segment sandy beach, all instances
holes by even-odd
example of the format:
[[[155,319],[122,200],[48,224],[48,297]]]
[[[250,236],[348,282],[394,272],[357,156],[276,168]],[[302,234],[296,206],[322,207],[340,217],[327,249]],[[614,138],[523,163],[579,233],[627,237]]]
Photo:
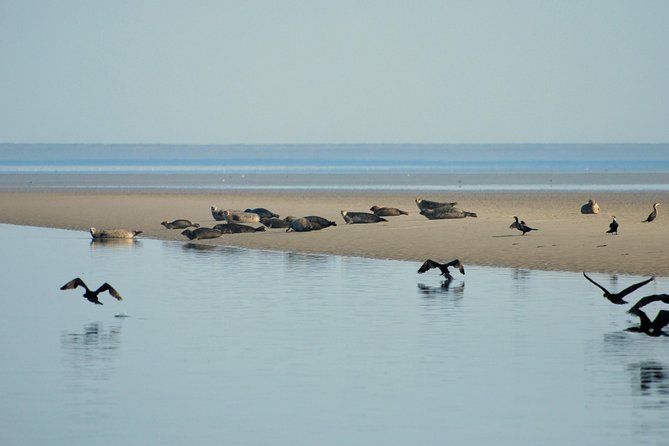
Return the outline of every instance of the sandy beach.
[[[139,237],[188,241],[178,230],[167,230],[160,221],[186,218],[205,226],[216,224],[210,212],[210,206],[234,209],[265,207],[283,216],[319,215],[337,222],[337,226],[309,233],[288,233],[281,229],[269,229],[263,233],[225,235],[218,239],[197,242],[260,249],[329,254],[422,262],[426,259],[445,260],[459,258],[467,264],[536,269],[669,276],[669,219],[664,217],[661,205],[658,218],[650,224],[642,222],[652,209],[652,202],[669,202],[669,192],[599,192],[595,194],[576,192],[472,192],[421,194],[423,198],[438,201],[458,201],[460,209],[476,212],[479,217],[453,220],[428,220],[418,213],[414,193],[279,191],[190,192],[183,193],[146,191],[83,191],[14,190],[0,192],[0,223],[82,230],[92,227],[137,229],[144,231]],[[409,212],[408,216],[388,217],[388,223],[346,225],[339,211],[366,211],[373,205],[398,207]],[[515,214],[538,230],[523,236],[519,231],[509,228]],[[599,215],[582,215],[579,207],[591,198],[595,198],[602,209]],[[620,223],[619,236],[606,234],[611,215],[615,215]]]

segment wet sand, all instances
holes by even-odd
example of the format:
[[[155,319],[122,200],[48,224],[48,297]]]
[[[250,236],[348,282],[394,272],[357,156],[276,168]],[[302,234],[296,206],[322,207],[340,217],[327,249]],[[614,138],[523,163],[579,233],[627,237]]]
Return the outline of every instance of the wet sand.
[[[658,218],[650,224],[641,223],[651,211],[653,202],[669,203],[669,192],[448,192],[420,194],[423,198],[438,201],[458,201],[460,209],[476,212],[479,217],[453,220],[428,220],[418,213],[414,192],[296,191],[173,192],[140,190],[124,191],[86,190],[66,191],[34,190],[0,190],[0,223],[84,230],[90,227],[139,229],[145,232],[138,237],[186,241],[180,230],[167,230],[160,221],[186,218],[206,226],[216,225],[209,207],[239,209],[265,207],[283,216],[319,215],[337,222],[337,226],[309,233],[287,233],[282,229],[269,229],[263,233],[222,235],[222,238],[197,242],[261,249],[356,256],[421,262],[428,258],[439,260],[462,259],[466,264],[535,269],[669,276],[669,219],[660,205]],[[397,207],[409,212],[408,216],[388,217],[388,223],[348,226],[340,215],[340,210],[367,211],[373,205]],[[539,230],[522,236],[518,230],[509,229],[514,214]],[[599,215],[582,215],[579,207],[593,197],[602,208]],[[611,215],[615,215],[620,223],[619,236],[606,234]]]

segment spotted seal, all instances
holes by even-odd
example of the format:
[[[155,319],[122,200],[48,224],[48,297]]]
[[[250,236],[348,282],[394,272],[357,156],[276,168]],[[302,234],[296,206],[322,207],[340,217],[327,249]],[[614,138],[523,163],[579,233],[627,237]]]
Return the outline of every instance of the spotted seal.
[[[598,214],[600,211],[599,205],[592,199],[591,199],[585,204],[581,206],[580,212],[583,214]]]
[[[89,230],[91,235],[93,239],[131,239],[138,235],[144,231],[139,230],[117,229],[104,229],[100,230],[92,226]]]
[[[199,228],[200,226],[199,224],[191,222],[190,220],[184,219],[177,219],[170,222],[164,221],[160,223],[167,229],[185,229],[190,227]]]
[[[220,231],[224,234],[246,233],[259,232],[263,232],[267,230],[264,226],[256,227],[256,228],[249,226],[241,224],[233,223],[224,223],[218,224],[212,228]]]
[[[244,212],[249,213],[254,213],[259,215],[261,219],[266,218],[266,219],[271,218],[279,218],[279,214],[272,212],[265,208],[257,208],[249,209],[251,208],[244,210]]]
[[[455,202],[439,202],[421,199],[420,197],[416,197],[415,201],[420,211],[426,210],[447,207],[454,207],[459,203]]]
[[[381,207],[374,205],[370,209],[374,214],[382,217],[386,216],[390,216],[409,215],[406,211],[401,210],[397,208],[389,207]]]
[[[477,217],[477,214],[473,212],[464,211],[454,207],[447,206],[433,209],[426,209],[421,211],[420,214],[431,220],[440,219],[456,219],[468,217]]]
[[[362,224],[371,223],[388,222],[385,218],[379,216],[372,213],[362,212],[350,212],[342,209],[341,214],[347,224]]]
[[[222,234],[222,232],[216,229],[210,228],[205,228],[201,227],[194,230],[186,229],[180,233],[185,236],[190,240],[210,239],[220,237]]]

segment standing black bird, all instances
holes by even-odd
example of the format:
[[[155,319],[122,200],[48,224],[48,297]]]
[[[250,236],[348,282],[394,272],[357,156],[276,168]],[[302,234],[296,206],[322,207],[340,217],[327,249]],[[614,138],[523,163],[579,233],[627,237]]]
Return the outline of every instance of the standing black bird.
[[[654,203],[653,206],[653,210],[643,222],[652,222],[657,216],[657,206],[661,205],[659,204],[661,203]]]
[[[515,228],[522,232],[522,235],[524,235],[528,232],[533,231],[535,231],[539,229],[529,227],[522,219],[518,224],[518,218],[514,216],[516,220],[510,227]]]
[[[584,277],[603,291],[603,297],[607,298],[611,302],[615,304],[624,304],[629,303],[622,299],[630,293],[654,280],[654,276],[648,279],[630,286],[617,293],[612,293],[589,277],[583,272]]]
[[[448,269],[450,267],[454,267],[458,268],[461,274],[465,274],[464,266],[460,260],[456,259],[446,263],[439,263],[428,258],[420,267],[417,272],[420,274],[424,273],[430,269],[437,268],[441,271],[441,275],[443,275],[447,280],[451,280],[453,278]]]
[[[99,300],[98,297],[99,294],[105,291],[109,291],[110,294],[119,301],[123,299],[122,297],[112,286],[105,282],[96,290],[92,290],[84,283],[82,279],[77,277],[64,285],[59,289],[64,290],[74,289],[79,286],[84,287],[86,291],[83,295],[87,300],[94,304],[103,305]]]
[[[609,225],[609,230],[605,232],[608,233],[617,235],[618,234],[617,230],[618,230],[619,225],[617,221],[615,216],[612,216],[612,221]]]
[[[664,333],[662,329],[669,324],[669,310],[660,310],[653,321],[641,310],[642,307],[648,304],[659,301],[669,304],[669,294],[657,294],[643,297],[627,312],[640,318],[640,325],[637,327],[630,327],[625,330],[627,331],[644,333],[649,336],[657,337],[660,336],[669,336],[668,334]]]
[[[515,221],[508,227],[512,229],[517,229],[522,231],[522,227],[520,223],[519,219],[517,216],[513,216],[513,217]]]

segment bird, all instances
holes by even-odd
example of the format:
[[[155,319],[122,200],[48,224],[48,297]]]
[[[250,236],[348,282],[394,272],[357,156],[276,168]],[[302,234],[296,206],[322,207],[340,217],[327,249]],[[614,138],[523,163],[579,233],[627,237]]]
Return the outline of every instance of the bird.
[[[430,269],[437,268],[441,271],[441,275],[445,277],[447,281],[450,280],[454,277],[450,273],[448,267],[457,267],[461,274],[465,274],[464,266],[462,262],[458,259],[453,260],[449,262],[443,264],[432,260],[428,258],[420,267],[417,272],[420,274],[424,273]]]
[[[517,229],[522,232],[522,235],[524,235],[528,232],[535,231],[539,229],[529,227],[525,222],[521,220],[516,216],[514,216],[515,221],[510,226],[510,228],[514,228]]]
[[[657,206],[661,205],[659,204],[661,203],[654,203],[653,206],[653,210],[643,222],[645,223],[648,222],[652,222],[657,216]]]
[[[583,276],[589,281],[599,288],[604,292],[602,297],[604,297],[614,304],[624,304],[629,303],[623,299],[623,298],[637,289],[647,284],[655,279],[654,276],[648,279],[630,286],[617,293],[612,293],[589,277],[584,271]]]
[[[615,216],[612,216],[612,221],[609,225],[609,230],[605,232],[608,233],[617,235],[618,234],[617,230],[618,230],[619,225],[617,221]]]
[[[99,305],[104,305],[99,301],[98,296],[99,294],[105,291],[109,291],[112,297],[116,298],[119,301],[123,299],[121,295],[109,284],[105,282],[96,290],[91,290],[84,282],[81,278],[78,277],[68,282],[59,289],[64,290],[74,289],[80,286],[86,290],[82,297],[86,298],[90,302]]]
[[[508,227],[512,229],[517,229],[522,231],[522,227],[520,223],[519,219],[517,216],[513,216],[513,217],[515,221]]]
[[[642,307],[651,303],[659,301],[669,304],[669,294],[658,294],[643,297],[632,307],[627,312],[640,318],[640,325],[637,327],[630,327],[626,329],[626,331],[643,333],[649,336],[657,337],[660,336],[669,336],[662,329],[669,324],[669,310],[660,310],[653,321],[641,310]]]

